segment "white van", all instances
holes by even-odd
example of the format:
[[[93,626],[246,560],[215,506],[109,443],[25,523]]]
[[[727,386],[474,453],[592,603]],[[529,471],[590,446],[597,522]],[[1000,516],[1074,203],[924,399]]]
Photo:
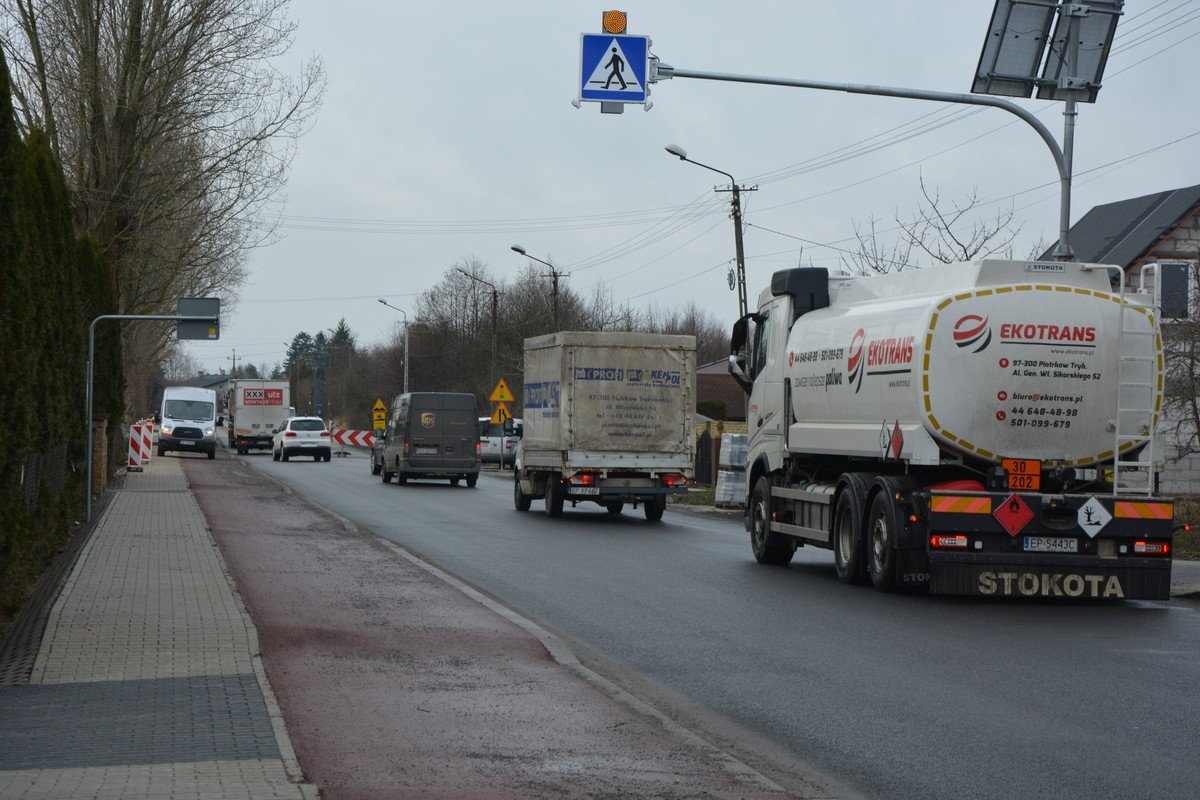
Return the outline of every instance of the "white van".
[[[206,453],[209,459],[214,459],[216,446],[215,428],[224,422],[216,416],[217,398],[215,390],[196,387],[167,387],[164,391],[162,407],[157,420],[160,426],[157,453],[160,457],[171,451]]]

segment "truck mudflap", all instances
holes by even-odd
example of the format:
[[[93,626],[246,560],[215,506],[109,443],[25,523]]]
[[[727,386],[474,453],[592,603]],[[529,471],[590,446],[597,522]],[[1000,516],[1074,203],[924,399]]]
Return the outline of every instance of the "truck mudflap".
[[[1169,560],[1142,558],[1075,557],[1068,559],[1048,557],[1030,558],[988,554],[934,552],[929,555],[929,592],[937,594],[1031,598],[1124,599],[1165,600],[1170,596],[1171,564]]]

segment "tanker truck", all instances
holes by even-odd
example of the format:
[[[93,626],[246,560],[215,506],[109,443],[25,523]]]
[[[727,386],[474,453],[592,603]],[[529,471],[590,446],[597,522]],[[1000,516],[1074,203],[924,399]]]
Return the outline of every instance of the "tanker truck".
[[[877,276],[832,275],[820,267],[776,271],[754,310],[734,324],[729,369],[748,395],[749,453],[746,472],[746,525],[758,563],[787,565],[801,545],[833,550],[836,575],[843,583],[870,583],[882,591],[924,587],[935,594],[1031,597],[1166,599],[1169,593],[1174,522],[1173,503],[1157,494],[1155,433],[1161,411],[1164,373],[1153,264],[1129,287],[1120,269],[1096,264],[987,260]]]

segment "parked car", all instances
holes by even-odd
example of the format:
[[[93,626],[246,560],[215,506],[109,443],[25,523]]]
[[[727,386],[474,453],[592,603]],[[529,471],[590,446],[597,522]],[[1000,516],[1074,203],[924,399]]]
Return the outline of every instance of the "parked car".
[[[288,417],[272,435],[272,458],[277,461],[288,461],[291,456],[312,456],[314,460],[330,462],[332,456],[330,434],[323,420],[318,416]]]
[[[411,478],[446,478],[453,486],[464,480],[469,488],[476,485],[480,469],[480,446],[475,395],[467,393],[415,392],[398,395],[391,403],[382,451],[381,479],[386,485],[394,476],[402,486]]]
[[[490,417],[479,417],[482,462],[499,464],[502,469],[515,463],[515,452],[522,424],[520,419],[509,419],[516,434],[505,434],[505,424],[493,423]]]

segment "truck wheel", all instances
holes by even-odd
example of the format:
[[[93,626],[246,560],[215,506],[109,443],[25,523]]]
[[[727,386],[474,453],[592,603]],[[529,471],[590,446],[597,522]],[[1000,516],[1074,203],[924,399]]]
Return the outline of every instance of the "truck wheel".
[[[863,550],[863,530],[862,517],[864,504],[861,499],[861,490],[853,483],[847,483],[839,495],[834,514],[833,541],[836,568],[838,579],[843,583],[862,583],[866,576],[865,560]]]
[[[561,516],[564,504],[564,499],[563,488],[559,484],[559,478],[555,475],[551,474],[547,479],[545,499],[545,512],[548,517],[555,518]]]
[[[624,506],[624,502],[620,500],[610,501],[606,506],[606,510],[611,515],[618,515],[622,513]]]
[[[211,460],[215,459],[215,443],[214,446],[207,451],[207,459]]]
[[[781,566],[789,564],[794,554],[794,550],[784,537],[771,532],[769,527],[771,515],[770,479],[761,476],[756,483],[751,500],[751,539],[752,551],[758,564]]]
[[[399,470],[399,466],[397,465],[398,470],[396,474],[397,482],[400,485],[406,485],[408,481],[408,477],[406,473],[401,470]]]
[[[519,474],[514,469],[514,506],[517,511],[528,511],[531,506],[532,498],[528,495],[524,494],[521,488]]]
[[[468,488],[473,488],[477,485],[478,475],[468,475],[465,479],[465,483]]]
[[[449,479],[450,486],[458,486],[460,482],[460,478],[454,477]]]
[[[389,484],[394,474],[386,469],[386,465],[381,464],[379,468],[379,472],[381,476],[382,483]]]
[[[165,447],[159,446],[157,450],[157,455],[160,459],[165,456],[166,452]]]
[[[867,518],[868,571],[872,582],[876,589],[885,592],[894,591],[897,587],[896,565],[897,513],[891,492],[885,489],[876,493],[871,503]]]
[[[382,465],[376,463],[373,457],[371,459],[371,475],[378,475],[382,470]]]
[[[658,495],[643,504],[643,508],[645,516],[648,521],[655,522],[661,520],[665,510],[666,500],[666,495]]]

